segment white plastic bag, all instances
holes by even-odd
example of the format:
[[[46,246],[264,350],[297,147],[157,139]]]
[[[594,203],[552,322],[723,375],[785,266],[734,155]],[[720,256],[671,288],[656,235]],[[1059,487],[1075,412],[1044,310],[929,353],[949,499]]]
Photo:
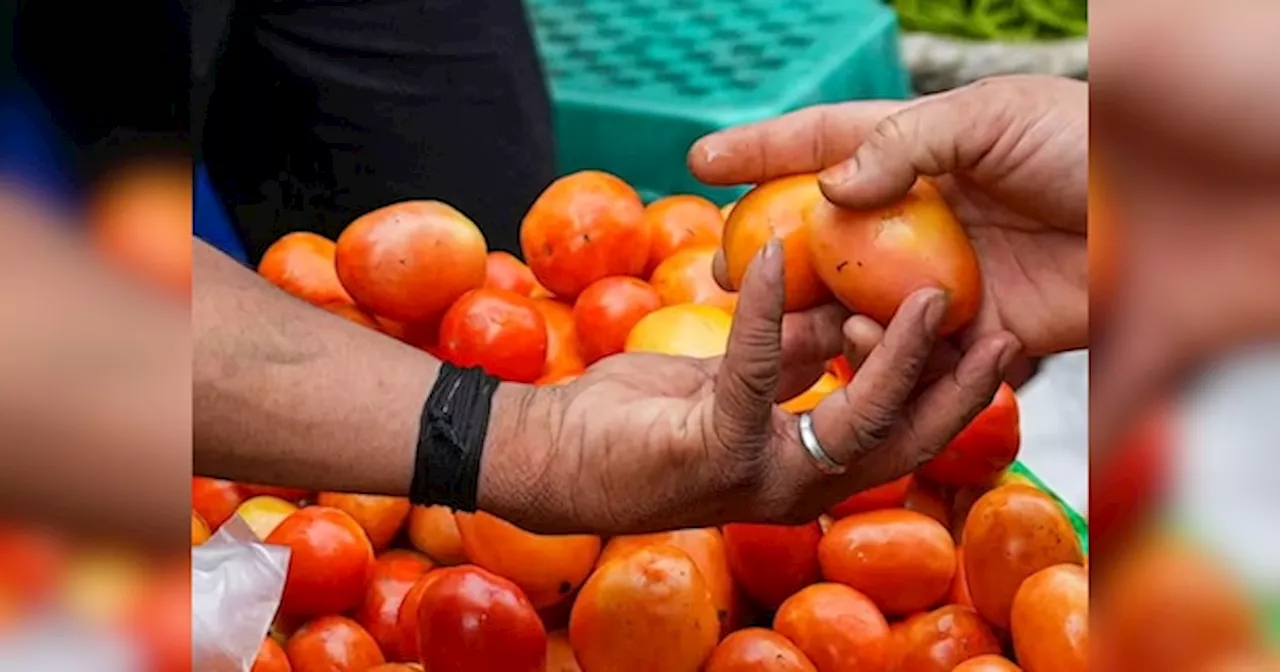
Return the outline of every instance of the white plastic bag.
[[[250,669],[275,616],[282,594],[290,557],[289,548],[262,544],[243,520],[236,516],[223,525],[211,539],[192,550],[192,639],[193,669],[199,672],[246,672]]]

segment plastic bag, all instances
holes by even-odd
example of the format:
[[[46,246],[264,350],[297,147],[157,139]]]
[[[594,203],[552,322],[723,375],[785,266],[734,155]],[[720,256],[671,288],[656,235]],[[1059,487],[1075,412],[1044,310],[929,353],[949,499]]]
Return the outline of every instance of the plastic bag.
[[[192,639],[193,669],[202,672],[247,672],[253,663],[279,607],[290,557],[289,548],[262,544],[244,521],[237,516],[226,522],[210,540],[192,550]]]

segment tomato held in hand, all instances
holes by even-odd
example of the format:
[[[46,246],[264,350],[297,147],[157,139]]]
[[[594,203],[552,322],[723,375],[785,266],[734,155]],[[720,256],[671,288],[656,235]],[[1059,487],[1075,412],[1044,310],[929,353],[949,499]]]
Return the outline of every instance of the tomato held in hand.
[[[521,261],[513,255],[504,251],[493,251],[488,253],[486,260],[486,277],[483,287],[507,291],[529,297],[538,283],[531,270]]]
[[[785,268],[783,281],[786,286],[786,308],[788,312],[817,307],[831,300],[831,293],[814,270],[809,253],[809,211],[817,204],[825,201],[815,175],[797,175],[767,182],[753,189],[734,206],[725,223],[722,245],[729,284],[734,290],[742,289],[742,282],[752,261],[764,246],[773,238],[781,239]]]
[[[408,526],[408,535],[410,543],[417,549],[423,553],[437,565],[450,566],[467,563],[468,559],[465,552],[452,510],[447,507],[438,505],[430,506],[415,505],[410,514]]]
[[[707,663],[704,672],[817,672],[816,668],[796,646],[780,634],[763,628],[749,628],[731,634],[720,643]]]
[[[790,596],[806,586],[821,580],[821,569],[818,558],[818,546],[823,534],[817,521],[803,525],[791,526],[748,524],[730,524],[724,526],[723,531],[729,565],[734,578],[748,598],[760,606],[775,610]]]
[[[272,637],[266,637],[249,672],[292,672],[291,666],[283,648]]]
[[[460,367],[480,366],[490,374],[507,381],[531,383],[541,376],[545,362],[547,349],[547,334],[545,321],[532,299],[500,290],[480,289],[467,293],[446,312],[440,326],[440,345],[446,359]]]
[[[991,403],[934,458],[920,467],[919,473],[938,483],[959,486],[977,486],[990,483],[1015,461],[1020,447],[1019,408],[1014,388],[1003,382]]]
[[[1042,570],[1026,579],[1016,593],[1011,610],[1011,631],[1018,660],[1028,672],[1082,672],[1089,669],[1088,631],[1089,627],[1088,605],[1089,597],[1088,575],[1079,565],[1063,564]]]
[[[317,306],[329,303],[354,304],[353,299],[343,287],[338,278],[335,266],[336,246],[334,242],[315,233],[298,231],[285,235],[269,246],[258,265],[258,273],[291,295]]]
[[[422,661],[431,672],[543,672],[546,654],[547,635],[535,609],[513,583],[472,565],[437,570],[422,594],[418,622]]]
[[[542,376],[539,380],[539,384],[545,384],[545,379],[557,379],[581,373],[586,365],[581,353],[581,348],[574,324],[573,306],[551,299],[537,299],[535,305],[545,321],[547,333],[547,347],[545,363]]]
[[[584,359],[589,364],[608,356],[622,352],[632,328],[644,317],[662,307],[661,299],[653,288],[642,280],[628,277],[610,277],[599,280],[587,287],[578,298],[574,305],[574,324]]]
[[[645,221],[651,232],[651,250],[645,274],[652,274],[658,266],[681,251],[698,246],[716,246],[720,241],[725,222],[719,208],[713,203],[702,197],[694,195],[676,195],[658,199],[647,206],[644,213]]]
[[[373,637],[357,623],[345,617],[331,615],[318,618],[301,627],[288,641],[285,650],[292,667],[292,672],[365,672],[370,668],[386,662]]]
[[[589,535],[540,535],[528,532],[495,516],[482,512],[467,514],[458,512],[455,517],[466,554],[474,564],[512,581],[523,591],[535,608],[547,607],[565,599],[585,580],[595,564],[601,548],[601,538]]]
[[[990,628],[975,611],[967,607],[948,605],[913,618],[903,627],[896,642],[898,649],[898,672],[949,672],[963,661],[982,655],[1001,653],[1000,643]]]
[[[827,580],[849,585],[868,597],[887,615],[905,615],[923,610],[942,602],[950,587],[955,573],[955,548],[950,534],[944,526],[928,516],[903,509],[885,509],[853,515],[837,521],[821,540],[818,550],[823,575]]]
[[[650,282],[659,295],[663,305],[668,306],[690,303],[711,306],[722,309],[731,314],[735,311],[738,295],[733,292],[727,292],[718,285],[712,273],[712,263],[719,246],[712,245],[684,249],[674,254],[660,263],[650,276]]]
[[[192,477],[192,506],[209,527],[211,532],[216,532],[234,513],[237,508],[245,499],[245,494],[238,484],[225,480],[200,477]]]
[[[373,549],[362,528],[347,513],[327,507],[315,506],[301,509],[280,523],[264,542],[268,544],[290,547],[291,556],[280,608],[282,615],[311,616],[344,612],[358,605],[364,597],[367,580],[374,561]]]
[[[408,593],[419,580],[434,568],[431,562],[416,552],[396,549],[387,552],[377,558],[373,567],[364,600],[355,613],[355,618],[374,638],[388,660],[401,662],[418,660],[417,640],[405,637],[399,626],[399,611]]]
[[[317,501],[318,505],[331,507],[346,512],[364,529],[376,553],[386,549],[404,526],[412,506],[407,498],[376,495],[324,492],[319,494]]]
[[[837,520],[853,514],[882,509],[903,507],[913,477],[909,474],[894,481],[856,493],[831,508],[829,514]]]
[[[841,584],[819,583],[805,588],[787,599],[776,612],[773,629],[795,644],[809,659],[820,672],[857,672],[863,670],[887,670],[892,658],[893,644],[889,627],[883,615],[868,598],[857,591]]]

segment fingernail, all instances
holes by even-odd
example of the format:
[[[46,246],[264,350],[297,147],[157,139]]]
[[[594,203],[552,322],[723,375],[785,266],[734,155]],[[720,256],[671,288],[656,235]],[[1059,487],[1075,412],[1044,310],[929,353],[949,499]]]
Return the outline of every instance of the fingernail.
[[[854,177],[858,170],[857,157],[852,158],[824,170],[819,173],[818,178],[821,184],[829,187],[841,185]]]
[[[774,237],[770,239],[766,244],[763,251],[763,256],[765,260],[772,261],[781,256],[783,248],[782,239]]]
[[[937,332],[940,325],[946,313],[949,301],[949,297],[946,291],[939,290],[932,290],[928,298],[924,313],[924,323],[926,328],[932,332]]]

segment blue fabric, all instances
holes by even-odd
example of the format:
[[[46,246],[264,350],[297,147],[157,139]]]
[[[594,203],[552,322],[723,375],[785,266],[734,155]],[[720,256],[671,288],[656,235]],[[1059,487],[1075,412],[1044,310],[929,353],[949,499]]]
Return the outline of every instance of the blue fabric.
[[[57,143],[58,137],[55,127],[43,107],[32,97],[19,90],[0,91],[0,175],[20,183],[66,204],[74,203],[77,191],[70,162]]]
[[[195,169],[194,202],[194,219],[193,224],[195,236],[220,250],[243,264],[247,264],[247,256],[243,245],[228,216],[221,200],[216,192],[205,167],[201,165]]]

